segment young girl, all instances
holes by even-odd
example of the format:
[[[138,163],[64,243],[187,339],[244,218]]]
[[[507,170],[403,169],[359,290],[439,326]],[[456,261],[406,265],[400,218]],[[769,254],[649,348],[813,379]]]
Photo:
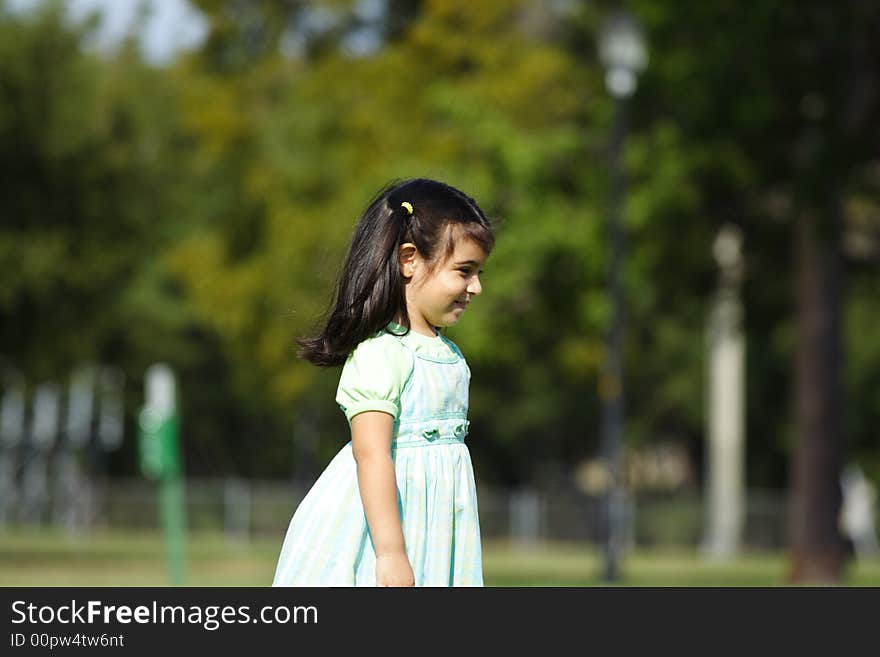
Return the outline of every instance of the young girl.
[[[294,512],[277,565],[273,586],[482,586],[481,542],[475,484],[470,455],[465,443],[470,371],[460,350],[438,330],[457,323],[474,296],[481,294],[480,271],[494,244],[493,228],[473,199],[449,185],[426,179],[414,179],[387,188],[374,199],[358,222],[344,267],[334,308],[320,336],[300,341],[300,356],[319,366],[344,365],[336,398],[351,427],[351,439],[330,463]]]

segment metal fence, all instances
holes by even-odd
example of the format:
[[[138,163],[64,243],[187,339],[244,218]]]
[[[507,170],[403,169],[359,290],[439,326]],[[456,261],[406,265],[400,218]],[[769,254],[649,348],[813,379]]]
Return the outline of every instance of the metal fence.
[[[602,535],[602,499],[572,490],[505,489],[478,485],[481,530],[484,539],[505,539],[525,545],[549,541],[598,542]],[[299,485],[291,481],[226,479],[189,479],[186,484],[186,513],[189,531],[225,532],[230,540],[247,541],[255,537],[282,537],[293,512],[307,491],[308,484]],[[6,528],[27,525],[56,526],[74,533],[86,533],[99,529],[141,530],[158,528],[160,524],[156,485],[142,479],[106,479],[79,486],[73,499],[70,490],[48,497],[43,513],[22,518],[16,516],[14,507],[3,514]],[[672,493],[631,495],[627,505],[628,541],[631,547],[699,547],[703,538],[704,512],[702,497],[698,490],[686,489]],[[743,547],[760,549],[779,549],[785,544],[785,491],[748,490]]]

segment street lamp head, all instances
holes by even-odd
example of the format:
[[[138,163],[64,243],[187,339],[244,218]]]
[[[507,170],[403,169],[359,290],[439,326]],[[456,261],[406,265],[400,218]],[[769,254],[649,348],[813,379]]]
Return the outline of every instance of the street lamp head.
[[[611,15],[601,29],[599,41],[599,56],[606,70],[606,86],[614,98],[625,98],[631,96],[636,88],[636,76],[646,67],[648,60],[647,50],[641,28],[635,19],[628,13],[620,11]]]

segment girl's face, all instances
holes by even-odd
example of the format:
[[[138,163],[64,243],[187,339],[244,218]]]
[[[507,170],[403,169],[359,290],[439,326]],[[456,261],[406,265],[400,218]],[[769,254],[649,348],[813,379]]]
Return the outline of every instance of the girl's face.
[[[402,245],[401,250],[401,272],[408,280],[406,287],[406,299],[412,330],[432,336],[436,334],[432,328],[456,325],[471,299],[482,292],[479,276],[488,255],[477,243],[469,239],[457,240],[453,253],[446,260],[439,263],[430,272],[426,262],[415,249],[414,245]]]

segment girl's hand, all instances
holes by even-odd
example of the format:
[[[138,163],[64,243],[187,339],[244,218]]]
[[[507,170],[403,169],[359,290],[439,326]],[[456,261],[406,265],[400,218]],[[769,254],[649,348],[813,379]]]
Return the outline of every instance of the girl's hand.
[[[382,587],[414,587],[414,575],[411,566],[405,553],[394,552],[380,555],[377,555],[376,568],[376,578],[377,586]]]

